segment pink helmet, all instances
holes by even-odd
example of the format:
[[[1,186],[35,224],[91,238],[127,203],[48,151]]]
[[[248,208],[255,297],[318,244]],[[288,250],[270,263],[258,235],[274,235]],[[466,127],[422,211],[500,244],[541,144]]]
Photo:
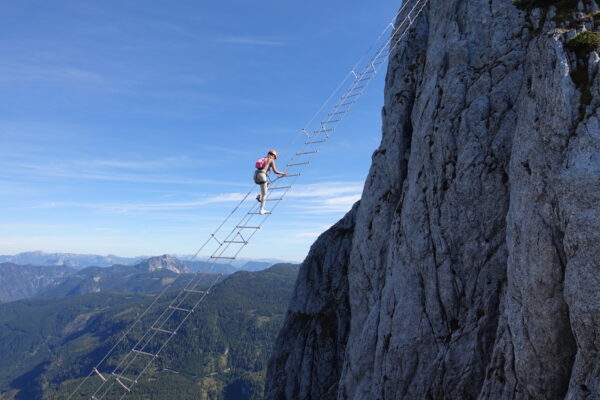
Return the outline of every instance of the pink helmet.
[[[270,150],[269,149],[268,154],[272,154],[275,158],[276,160],[277,158],[277,154],[276,150]]]

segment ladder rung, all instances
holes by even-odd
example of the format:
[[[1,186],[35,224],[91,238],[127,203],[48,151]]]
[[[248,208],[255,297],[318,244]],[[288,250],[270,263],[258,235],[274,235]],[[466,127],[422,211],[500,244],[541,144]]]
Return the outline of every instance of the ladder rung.
[[[132,349],[132,351],[138,354],[149,356],[154,358],[158,357],[157,355],[150,353],[135,349]]]
[[[356,94],[344,96],[343,96],[339,99],[343,100],[354,97],[360,96],[363,93],[358,93]]]
[[[237,258],[235,257],[218,256],[212,256],[209,258],[216,259],[228,259],[233,260]]]
[[[176,333],[175,331],[171,331],[159,328],[153,327],[150,328],[155,331],[172,335],[175,335]],[[185,288],[184,291],[186,290]]]
[[[282,201],[283,199],[284,198],[279,198],[271,199],[267,198],[269,199],[266,199],[266,201]]]
[[[322,129],[313,131],[313,133],[321,133],[332,132],[335,130],[332,128],[328,128],[330,129]]]
[[[93,370],[105,383],[108,380],[96,369],[98,368],[94,367]]]
[[[123,387],[127,392],[131,392],[131,389],[124,384],[120,379],[118,376],[116,379],[117,383]]]
[[[303,163],[298,163],[286,164],[286,167],[290,167],[295,166],[306,165],[310,163],[308,162],[301,162]]]
[[[356,101],[353,101],[349,102],[338,104],[334,106],[335,108],[344,106],[351,105],[355,103],[356,103]]]
[[[279,178],[282,179],[293,177],[297,177],[301,175],[302,174],[288,174],[282,177]]]
[[[349,112],[349,110],[345,110],[345,111],[336,112],[327,114],[329,116],[335,115],[344,114]]]
[[[306,142],[303,144],[307,145],[310,144],[314,144],[323,143],[327,141],[328,140],[320,140],[318,141],[314,141]]]
[[[190,289],[184,288],[183,291],[185,292],[199,294],[204,294],[208,292],[201,290]],[[223,243],[230,243],[227,241]]]
[[[350,92],[358,90],[364,88],[366,88],[366,85],[361,85],[363,86],[354,87],[347,90],[347,92]]]
[[[318,153],[318,150],[314,150],[316,151],[304,152],[297,153],[295,154],[296,156],[312,154]]]
[[[269,191],[278,190],[289,189],[293,186],[281,186],[277,187],[269,188]]]
[[[224,241],[224,243],[237,244],[248,244],[248,242],[246,241]],[[272,190],[274,189],[270,189],[268,190]]]
[[[187,309],[179,307],[174,306],[170,306],[167,308],[175,310],[180,311],[191,313],[194,311],[191,309]]]
[[[336,119],[338,120],[323,121],[322,120],[321,125],[325,125],[328,124],[341,122],[341,119]]]
[[[136,381],[130,378],[124,377],[126,376],[120,375],[118,374],[113,372],[112,375],[119,379],[124,379],[122,380],[128,381],[132,383],[135,383]]]
[[[356,82],[361,82],[365,81],[372,80],[372,76],[370,76],[370,77],[359,80]]]
[[[260,229],[260,227],[254,226],[238,226],[240,225],[236,226],[236,228],[243,229]]]

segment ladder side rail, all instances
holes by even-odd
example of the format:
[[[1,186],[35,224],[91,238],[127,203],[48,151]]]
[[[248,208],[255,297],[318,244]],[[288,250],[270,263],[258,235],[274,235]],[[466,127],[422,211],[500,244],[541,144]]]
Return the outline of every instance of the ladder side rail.
[[[242,205],[254,190],[253,186],[242,199],[217,228],[212,232],[207,240],[193,256],[190,262],[196,259],[198,255],[202,252],[211,239],[215,237],[217,234],[223,227],[231,218],[235,213]]]
[[[364,69],[362,73],[358,76],[360,79],[357,78],[352,84],[348,90],[348,92],[355,90],[359,81],[361,81],[367,73],[369,69],[368,67]],[[372,59],[374,59],[380,56],[383,52],[387,46],[387,42],[385,45],[381,46],[379,50],[376,54]],[[248,243],[252,237],[256,234],[257,230],[255,230],[255,231],[251,233],[247,240]],[[259,226],[265,223],[267,218],[271,214],[267,214],[267,215]],[[281,197],[285,197],[285,196],[290,189],[286,189]],[[327,122],[331,121],[333,117],[334,116],[330,116],[331,118],[326,118]],[[243,248],[242,246],[235,255],[239,254]],[[224,252],[228,249],[223,249],[220,254],[220,255],[224,254]],[[307,166],[306,164],[301,170],[304,170]],[[274,207],[273,209],[277,208],[278,202]],[[252,217],[250,215],[250,217],[246,219],[249,221]],[[188,315],[183,318],[186,319],[189,317],[189,313]],[[374,71],[376,74],[378,71],[376,68]],[[334,108],[334,110],[340,109],[339,108],[339,107]],[[411,10],[411,11],[415,9],[416,5]],[[367,82],[371,82],[370,78]],[[371,66],[374,63],[370,63]],[[296,177],[297,178],[293,180],[295,181],[298,178]],[[352,105],[351,103],[350,106]]]
[[[128,371],[136,360],[138,359],[139,354],[134,351],[142,341],[142,338],[123,358],[121,362],[110,375],[125,376],[129,375]],[[157,318],[151,327],[157,327],[161,329],[163,328],[165,323],[169,321],[172,316],[176,313],[176,310],[171,310],[168,306],[163,313],[170,310],[168,317],[158,326],[156,324],[161,318]],[[145,348],[145,346],[159,333],[149,328],[144,335],[143,338],[147,338],[146,344],[141,347],[142,352]],[[115,382],[113,381],[98,399],[101,400],[110,390],[114,386]],[[170,335],[163,343],[160,349],[161,351],[174,335]],[[223,274],[219,274],[219,276],[209,287],[208,292],[218,281]],[[103,382],[103,383],[93,395],[97,396],[100,389],[108,382]],[[187,320],[192,313],[191,312],[184,315],[183,322]],[[182,324],[180,323],[174,331],[178,331]],[[134,379],[134,384],[138,381],[140,375]],[[155,360],[153,358],[143,371]],[[206,293],[202,296],[202,300],[206,297]],[[152,333],[150,337],[147,336],[148,333]],[[200,303],[199,301],[192,310]],[[190,294],[187,292],[186,297]],[[129,362],[125,363],[126,362],[129,358]],[[181,303],[177,305],[183,305]],[[132,384],[130,388],[134,385]]]
[[[402,21],[402,24],[407,21],[408,21],[407,27],[401,29],[397,29],[394,33],[390,39],[390,41],[393,41],[395,37],[398,32],[402,31],[401,37],[396,41],[396,45],[398,44],[399,40],[401,40],[404,36],[408,30],[415,22],[418,17],[429,0],[416,0],[414,5],[408,12]],[[411,14],[414,10],[415,12],[411,19]],[[390,52],[394,49],[390,49]]]
[[[392,50],[391,43],[394,37],[402,30],[401,39],[413,24],[415,19],[423,8],[428,0],[417,0],[404,18],[393,31],[389,38],[378,48],[374,55],[370,58],[369,63],[364,66],[360,74],[355,74],[355,78],[348,89],[344,91],[337,104],[327,116],[321,126],[326,126],[335,116],[331,114],[337,113],[341,108],[339,104],[344,102],[344,98],[349,93],[356,90],[357,86],[365,77],[368,73],[372,71],[369,79],[365,81],[365,86],[361,92],[359,92],[357,97],[360,98],[374,77],[380,71],[377,67],[378,63],[374,61],[387,51],[389,55]],[[416,15],[411,19],[411,12],[418,10]],[[349,110],[356,101],[347,104]],[[404,6],[408,4],[406,1],[401,9],[404,10]],[[346,115],[341,115],[342,120]]]
[[[152,327],[163,329],[165,324],[167,323],[176,312],[176,310],[169,307],[174,307],[183,309],[189,297],[193,295],[191,291],[201,282],[203,277],[210,273],[199,274],[195,276],[193,277],[185,288],[181,289],[175,299],[179,298],[179,295],[183,295],[178,302],[173,302],[165,309],[166,311],[171,310],[166,318],[159,324],[156,323],[160,321],[160,319],[155,320],[155,322],[148,330],[148,332],[152,331]],[[218,275],[209,286],[209,287],[202,296],[202,300],[206,296],[212,287],[222,278],[223,274],[218,274]],[[211,271],[217,263],[215,259],[211,264],[208,271]],[[150,340],[156,336],[158,332],[154,332]],[[191,313],[188,313],[183,319],[187,319]],[[149,339],[146,344],[141,349],[142,351],[149,342]],[[195,279],[200,274],[200,279]],[[174,330],[176,333],[179,327]],[[192,307],[193,312],[195,307]]]
[[[137,375],[131,381],[131,385],[128,386],[123,394],[120,398],[122,400],[131,390],[136,384],[138,384],[140,379],[151,365],[166,346],[167,346],[174,335],[170,335],[164,342],[157,352],[156,355],[157,357],[153,357],[148,361]],[[180,323],[176,330],[178,330],[187,320],[192,313],[188,313],[185,317]],[[203,301],[206,295],[194,305],[194,309]],[[210,286],[209,290],[214,286],[215,282]],[[102,400],[104,396],[103,396],[97,400]]]
[[[129,387],[130,390],[139,380],[154,361],[160,354],[168,344],[175,335],[169,335],[164,341],[163,343],[156,353],[156,356],[151,358],[144,367],[137,375],[132,381],[132,383]],[[219,279],[222,278],[223,274],[219,274],[219,278],[216,279],[209,287],[204,295],[193,305],[192,309],[194,310],[203,302],[207,295],[218,282]],[[192,314],[193,313],[187,313],[180,323],[176,326],[175,331],[178,331],[185,323]],[[127,394],[126,392],[121,399]]]
[[[294,186],[296,181],[298,180],[301,175],[300,175],[293,178],[290,184],[290,188],[286,189],[283,196],[281,197],[284,197],[287,192]],[[260,226],[262,226],[269,218],[272,214],[266,214]],[[251,233],[247,240],[249,242],[258,231],[259,230],[255,230],[255,231]],[[277,202],[272,209],[273,212],[281,202]],[[300,171],[304,171],[305,168],[306,170],[306,165],[305,167]]]
[[[398,18],[407,7],[410,1],[403,1],[401,8],[396,12],[390,23],[386,25],[386,26],[380,34],[363,54],[356,63],[351,70],[343,79],[335,90],[331,94],[326,100],[319,108],[315,114],[311,117],[305,125],[304,129],[308,130],[308,127],[326,106],[331,100],[339,90],[341,90],[347,80],[359,66],[367,55],[381,38],[385,36],[390,29],[390,27],[392,31],[397,29],[395,23]]]
[[[351,86],[348,90],[348,92],[349,92],[355,89],[359,81],[363,80],[365,75],[367,74],[368,68],[365,68],[361,74],[357,77]],[[374,59],[380,56],[384,51],[387,46],[387,42],[385,45],[380,47],[379,51],[371,58]],[[248,243],[257,231],[253,231],[247,241]],[[223,255],[227,248],[224,248],[219,255]],[[285,197],[285,196],[289,190],[288,188],[281,197]],[[417,4],[416,3],[413,7],[410,12],[411,12],[415,9],[416,9]],[[242,247],[236,254],[236,257],[243,248],[244,247]],[[335,107],[334,110],[339,110],[340,107]],[[329,118],[325,121],[329,121],[333,118]],[[266,218],[263,218],[263,224],[266,220]],[[371,82],[370,78],[367,82]],[[378,72],[376,69],[374,73]],[[248,220],[252,218],[250,217],[249,216]],[[278,204],[274,206],[276,208]],[[375,75],[370,75],[373,76]],[[351,103],[350,106],[352,105]]]
[[[172,284],[168,284],[163,290],[143,312],[127,330],[117,342],[94,368],[100,368],[101,364],[111,355],[116,348],[158,301],[172,286]],[[193,261],[197,256],[207,245],[215,234],[220,230],[254,190],[253,187],[244,197],[227,217],[195,254],[190,261]],[[70,400],[75,393],[79,390],[94,373],[93,369],[67,398]],[[153,322],[157,322],[164,317],[169,308],[167,307],[159,317]],[[177,301],[177,297],[184,291],[180,291],[170,304],[172,305]],[[135,345],[139,345],[147,335],[145,333],[140,340]],[[164,320],[161,326],[169,319],[172,314]],[[122,363],[120,362],[115,369],[116,370]],[[122,361],[122,362],[126,360],[127,356],[125,356]],[[103,381],[102,385],[107,381]],[[146,333],[150,332],[149,329]]]
[[[338,99],[330,112],[324,115],[324,120],[320,124],[322,130],[326,130],[334,121],[339,120],[340,123],[344,118],[346,114],[337,114],[341,108],[341,104],[345,103],[345,97],[356,90],[359,98],[363,92],[358,92],[357,87],[359,91],[360,89],[359,83],[361,79],[363,79],[366,73],[366,69],[363,68],[363,70],[360,75],[359,73],[356,77],[351,83],[349,87],[344,91],[342,91],[342,95]],[[348,104],[348,111],[351,105],[355,103]],[[311,138],[316,136],[316,134],[312,133]],[[333,131],[337,128],[333,127]]]
[[[177,311],[171,307],[181,307],[189,295],[190,294],[183,290],[190,287],[190,283],[195,280],[196,276],[194,276],[185,288],[180,290],[167,307],[165,307],[162,313],[158,316],[144,333],[142,336],[125,355],[113,370],[113,374],[117,373],[121,375],[125,375],[130,366],[134,363],[137,357],[137,354],[133,353],[133,349],[137,349],[144,350],[147,345],[154,339],[158,332],[152,330],[151,327],[163,328],[166,323],[170,320]],[[205,274],[200,275],[204,276]]]
[[[402,38],[413,23],[409,18],[410,13],[418,7],[420,3],[419,13],[425,5],[428,0],[418,0],[409,11],[407,15],[397,27],[395,27],[394,31],[390,36],[377,50],[366,65],[363,68],[360,74],[355,74],[355,79],[350,86],[344,93],[348,93],[355,89],[360,82],[365,82],[364,90],[360,92],[361,96],[379,71],[379,69],[373,67],[375,60],[385,53],[390,54],[392,50],[391,45],[392,40],[400,30],[403,30],[401,36]],[[333,118],[333,114],[337,112],[341,109],[341,106],[335,106],[324,121],[328,122]],[[356,102],[355,100],[347,105],[349,110]],[[284,198],[289,190],[288,188],[280,197]],[[302,171],[308,166],[306,165],[300,170]],[[404,26],[408,19],[408,26]],[[340,99],[339,104],[344,99]],[[344,115],[340,118],[343,119]],[[277,207],[275,206],[273,210]]]
[[[124,375],[127,369],[126,367],[130,366],[135,360],[137,356],[133,351],[137,347],[146,339],[148,343],[153,337],[148,338],[148,333],[152,333],[152,329],[148,329],[130,350],[122,355],[119,362],[116,367],[112,370],[111,376],[115,374],[120,375]],[[155,319],[151,326],[155,326],[156,322],[163,318],[167,311],[169,311],[168,306],[159,317]],[[106,385],[110,382],[107,380],[102,382],[94,394],[97,395],[100,390]],[[108,387],[107,392],[114,385],[113,381]],[[166,290],[172,286],[170,285],[162,290],[166,292]],[[122,368],[124,372],[118,373],[120,368]],[[134,357],[128,362],[127,362],[131,357],[132,356]],[[146,312],[150,309],[148,307],[145,312]],[[159,299],[158,297],[154,300],[156,301]],[[152,334],[156,335],[157,331]],[[168,320],[169,316],[164,320]],[[109,354],[108,355],[104,358],[108,358]]]
[[[289,191],[294,187],[295,183],[299,178],[304,171],[308,166],[307,164],[300,169],[300,175],[294,177],[289,186],[287,189],[285,189],[281,195],[281,197],[285,199],[286,196]],[[265,217],[259,226],[263,227],[262,226],[268,219],[272,214],[266,214]],[[253,231],[250,236],[247,240],[247,242],[251,242],[250,241],[254,235],[259,231],[257,230]],[[271,213],[272,212],[273,212],[281,202],[277,202],[272,209]],[[320,144],[319,147],[323,145],[324,144]]]
[[[219,274],[219,276],[208,288],[205,294],[203,295],[193,304],[192,309],[195,310],[205,299],[212,290],[213,288],[223,276],[223,274]],[[187,320],[192,314],[193,313],[188,313],[178,324],[176,327],[176,330],[179,330],[184,324]],[[160,354],[166,345],[167,344],[163,344],[159,349],[157,353],[158,354]]]
[[[389,25],[393,28],[393,33],[384,45],[379,47],[378,50],[372,58],[371,56],[371,61],[363,70],[360,75],[356,73],[354,68],[351,73],[357,78],[351,84],[346,93],[354,91],[358,92],[357,98],[360,98],[378,71],[375,65],[372,61],[387,56],[396,48],[416,19],[427,4],[428,0],[417,0],[401,22],[396,28],[393,23]],[[325,119],[325,123],[321,122],[321,127],[325,128],[325,125],[341,123],[345,116],[356,101],[352,101],[345,104],[339,102],[333,107],[333,111]],[[252,191],[254,191],[254,187],[246,195],[222,223],[201,248],[194,256],[193,260],[200,252],[210,241],[218,232],[244,203]],[[276,199],[274,204],[272,210],[276,209],[279,204],[286,196],[304,170],[308,167],[308,163],[299,164],[300,168],[300,173],[293,175],[293,179],[291,183],[283,192],[280,199]],[[234,255],[235,258],[241,252],[258,230],[254,229],[249,235],[244,238],[243,244]],[[219,244],[214,254],[224,255],[231,244],[230,242],[223,246],[224,242],[217,241]],[[239,234],[241,238],[241,229],[236,227],[227,235],[235,237]],[[247,215],[242,217],[241,223],[246,224],[252,219],[253,215]],[[258,226],[259,228],[264,224],[271,214],[266,214]],[[405,2],[400,10],[396,15],[397,18],[400,14],[410,2]],[[169,342],[173,335],[169,335],[169,337],[165,340],[161,349]],[[187,313],[182,320],[181,324],[187,320],[192,313]],[[213,281],[210,287],[214,286],[222,276],[221,274],[218,278]],[[197,303],[198,305],[203,301],[207,294],[206,292]],[[181,301],[187,299],[189,293],[185,293]],[[291,159],[292,160],[306,154],[292,156]],[[317,142],[319,148],[326,140]],[[334,115],[342,115],[334,121]],[[129,329],[123,336],[122,341],[129,332]],[[200,282],[199,280],[191,287],[195,287]],[[408,20],[408,26],[404,28],[404,24]],[[332,126],[331,132],[335,131],[335,126]],[[367,82],[361,86],[358,85],[361,82]],[[398,36],[399,31],[403,28],[402,33]],[[258,205],[253,205],[251,209],[256,208]],[[103,361],[112,353],[109,352]],[[85,381],[75,390],[77,391]],[[387,26],[384,33],[390,28]],[[175,296],[174,301],[178,299],[178,296]],[[200,277],[202,278],[208,274],[204,274]],[[157,297],[153,303],[160,299]],[[347,75],[343,82],[347,81]],[[216,261],[210,267],[214,267]],[[189,286],[194,279],[192,279],[188,285]],[[345,111],[337,114],[340,110]],[[172,311],[168,318],[173,315]],[[379,62],[377,65],[383,64]],[[145,312],[149,311],[149,307]],[[385,56],[381,55],[385,53]],[[307,146],[309,143],[305,143]],[[74,392],[69,398],[71,398]]]
[[[139,324],[142,319],[157,302],[158,302],[173,284],[169,284],[154,299],[150,304],[136,319],[109,350],[103,358],[93,367],[92,372],[89,373],[69,396],[67,399],[68,400],[72,399],[73,395],[80,390],[82,386],[86,383],[89,378],[95,374],[94,370],[98,370],[101,366],[104,361],[106,361],[115,350],[123,341],[132,330]]]

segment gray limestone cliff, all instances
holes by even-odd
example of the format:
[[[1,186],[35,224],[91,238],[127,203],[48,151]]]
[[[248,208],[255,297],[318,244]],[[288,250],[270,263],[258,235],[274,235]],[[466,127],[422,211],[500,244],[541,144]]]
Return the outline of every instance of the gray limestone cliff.
[[[570,50],[567,41],[582,30],[600,30],[598,7],[593,1],[561,1],[573,10],[550,6],[520,10],[509,0],[430,0],[421,17],[391,56],[386,81],[382,142],[372,157],[372,165],[361,200],[347,216],[318,239],[301,268],[293,299],[268,369],[265,398],[269,400],[512,399],[600,399],[600,81],[598,52]]]
[[[176,274],[189,273],[191,272],[190,268],[185,265],[180,261],[178,259],[168,255],[158,256],[149,258],[135,265],[135,267],[145,271],[152,272],[160,270],[167,270],[176,273]]]

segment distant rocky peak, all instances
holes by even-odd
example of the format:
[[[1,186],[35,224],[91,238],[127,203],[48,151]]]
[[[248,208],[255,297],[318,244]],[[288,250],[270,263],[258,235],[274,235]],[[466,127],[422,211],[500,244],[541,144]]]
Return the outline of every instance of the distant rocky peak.
[[[178,259],[168,255],[163,255],[161,256],[152,257],[143,261],[137,265],[137,267],[146,271],[153,272],[162,269],[166,269],[170,271],[174,272],[178,274],[185,273],[189,273],[192,271]]]

